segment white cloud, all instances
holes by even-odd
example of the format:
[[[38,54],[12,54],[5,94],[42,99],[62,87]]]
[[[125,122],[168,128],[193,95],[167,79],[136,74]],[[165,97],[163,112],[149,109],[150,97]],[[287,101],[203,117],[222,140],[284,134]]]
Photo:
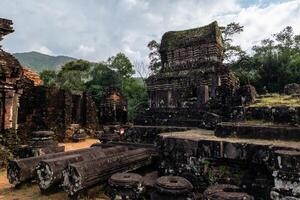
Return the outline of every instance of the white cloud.
[[[191,0],[187,1],[179,0],[122,0],[116,1],[94,0],[53,0],[0,0],[0,7],[1,17],[5,17],[13,20],[16,31],[3,41],[3,47],[12,52],[20,52],[34,50],[46,52],[57,55],[66,55],[96,61],[105,60],[109,57],[121,51],[125,52],[133,60],[145,60],[148,54],[147,43],[154,39],[159,41],[164,32],[172,30],[180,30],[202,26],[216,20],[223,26],[233,21],[239,22],[245,26],[245,31],[235,38],[247,50],[256,42],[278,32],[288,25],[292,25],[296,33],[300,34],[300,23],[296,20],[300,19],[300,0],[282,1],[277,1],[273,3],[265,3],[259,2],[243,8],[240,0]]]
[[[94,53],[95,52],[95,48],[91,46],[81,45],[78,47],[78,51],[79,53],[84,55]]]
[[[41,46],[41,47],[35,50],[32,51],[37,51],[41,53],[50,55],[54,55],[52,51],[48,48],[44,46]]]
[[[253,45],[257,44],[263,39],[271,37],[273,34],[277,33],[283,29],[287,26],[293,26],[295,33],[300,34],[300,24],[298,20],[300,17],[300,1],[298,0],[296,1],[291,1],[283,3],[277,4],[272,4],[266,7],[252,6],[248,8],[242,9],[237,15],[228,17],[227,22],[235,20],[241,23],[241,25],[244,25],[244,32],[239,35],[235,38],[237,43],[241,44],[243,48],[249,51]]]

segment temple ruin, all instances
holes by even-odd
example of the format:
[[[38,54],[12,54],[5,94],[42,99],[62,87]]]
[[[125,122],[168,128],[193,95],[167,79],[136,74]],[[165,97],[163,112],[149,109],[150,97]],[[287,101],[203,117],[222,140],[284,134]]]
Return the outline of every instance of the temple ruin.
[[[13,185],[18,186],[35,179],[42,192],[51,192],[51,189],[63,190],[72,198],[76,198],[85,193],[92,187],[105,183],[106,194],[112,199],[145,199],[158,200],[173,199],[234,200],[238,199],[249,200],[300,200],[300,106],[261,106],[255,103],[262,99],[251,85],[239,86],[227,66],[223,63],[224,55],[224,46],[221,32],[217,21],[202,27],[188,30],[167,32],[162,37],[160,51],[162,66],[161,70],[146,80],[149,97],[149,106],[138,113],[133,125],[129,125],[115,130],[118,121],[125,121],[127,112],[126,100],[118,90],[109,90],[98,106],[87,92],[62,90],[57,88],[47,88],[36,83],[33,73],[28,73],[12,55],[0,50],[1,78],[1,108],[0,112],[1,122],[1,145],[8,145],[7,139],[12,135],[29,142],[32,155],[17,158],[9,162],[7,170],[8,181]],[[61,141],[68,126],[75,127],[82,127],[96,131],[102,140],[88,148],[64,152],[62,147],[58,146],[56,141]],[[13,32],[11,20],[0,19],[0,37]],[[286,88],[286,92],[297,90],[296,85]],[[102,128],[103,123],[113,125]],[[51,148],[59,151],[49,152]]]
[[[209,98],[214,98],[216,95],[216,88],[222,84],[223,76],[226,76],[228,71],[223,64],[224,50],[221,32],[216,21],[206,26],[183,31],[171,31],[164,34],[161,41],[160,53],[161,55],[162,68],[159,73],[149,77],[147,80],[147,87],[149,91],[150,101],[151,108],[177,108],[194,107],[199,108],[209,100]]]

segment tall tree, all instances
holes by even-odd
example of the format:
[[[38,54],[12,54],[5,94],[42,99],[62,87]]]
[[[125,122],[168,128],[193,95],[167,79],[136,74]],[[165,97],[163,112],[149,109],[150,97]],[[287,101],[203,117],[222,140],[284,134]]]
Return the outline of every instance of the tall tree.
[[[108,63],[109,63],[111,68],[116,70],[122,77],[127,78],[128,78],[134,74],[134,71],[133,66],[131,62],[127,56],[123,53],[119,53],[115,56],[111,57],[108,59]]]
[[[158,72],[161,68],[162,67],[161,58],[159,51],[160,47],[160,43],[159,43],[154,40],[151,41],[147,44],[149,45],[147,45],[150,51],[149,55],[148,55],[150,62],[149,68],[152,73],[154,74]]]
[[[108,64],[104,62],[99,62],[101,63],[96,64],[90,72],[90,79],[86,84],[87,90],[92,93],[93,98],[97,101],[101,100],[107,89],[111,87],[116,88],[121,88],[121,77],[119,73],[111,69],[110,69]]]
[[[246,53],[246,52],[241,49],[240,45],[234,45],[233,42],[233,38],[236,34],[240,34],[244,29],[245,28],[238,23],[234,22],[232,22],[225,27],[223,31],[223,36],[225,52],[225,61],[226,61],[230,63],[240,59],[247,54]]]
[[[129,120],[133,120],[136,116],[140,109],[148,107],[147,106],[148,98],[146,88],[143,81],[141,79],[137,78],[129,78],[131,79],[126,79],[124,80],[122,85],[123,85],[122,91],[127,100],[128,104],[128,116]]]
[[[67,63],[62,67],[57,76],[57,82],[60,87],[60,88],[64,89],[73,90],[80,90],[82,91],[86,89],[86,85],[85,84],[89,79],[89,72],[92,67],[93,63],[87,62],[89,61],[79,60],[75,60],[77,61],[72,61],[68,63]]]
[[[57,72],[53,70],[46,70],[48,69],[44,70],[40,73],[40,77],[43,81],[44,85],[49,87],[53,86],[57,86],[56,85]]]

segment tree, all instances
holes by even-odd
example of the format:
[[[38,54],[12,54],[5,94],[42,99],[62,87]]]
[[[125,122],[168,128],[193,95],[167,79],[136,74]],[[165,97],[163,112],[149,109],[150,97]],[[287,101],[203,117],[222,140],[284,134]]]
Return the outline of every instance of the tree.
[[[82,91],[86,89],[86,85],[85,84],[89,79],[90,71],[93,65],[94,64],[87,61],[81,60],[75,60],[77,61],[72,61],[68,63],[67,63],[62,67],[57,76],[57,82],[60,88],[70,90],[78,90]]]
[[[261,41],[261,44],[253,47],[254,54],[252,58],[254,62],[253,67],[257,70],[258,78],[255,83],[255,84],[259,91],[262,88],[266,88],[270,92],[278,92],[283,91],[284,86],[289,83],[295,82],[299,82],[300,68],[300,61],[299,57],[300,53],[298,46],[298,37],[294,35],[292,27],[288,26],[276,34],[274,34],[272,38],[265,39]]]
[[[240,45],[234,45],[233,42],[233,36],[242,32],[243,32],[244,28],[243,26],[242,26],[238,23],[233,22],[229,24],[228,24],[223,31],[223,36],[225,52],[225,61],[229,62],[230,63],[240,59],[247,54],[246,53],[246,52],[241,49]]]
[[[111,68],[116,70],[122,77],[127,78],[128,78],[134,74],[133,66],[129,59],[126,55],[122,53],[119,53],[115,56],[111,57],[108,59],[108,63],[109,63]]]
[[[43,81],[44,85],[49,87],[53,86],[57,86],[56,85],[57,72],[53,70],[48,70],[47,69],[43,70],[40,74],[40,77]]]
[[[287,49],[291,49],[293,44],[294,44],[294,39],[293,28],[291,26],[287,26],[287,27],[283,29],[283,30],[276,34],[274,34],[274,36],[277,42],[278,42],[278,46],[276,47],[283,49],[283,48]]]
[[[156,73],[160,70],[162,66],[160,53],[159,52],[160,47],[160,43],[159,43],[154,40],[151,41],[147,44],[149,45],[147,45],[150,51],[149,55],[148,55],[150,62],[149,68],[151,72],[155,74]]]
[[[141,79],[137,78],[129,78],[131,79],[127,79],[123,80],[123,86],[122,91],[127,100],[128,106],[128,116],[129,120],[133,120],[140,109],[143,108],[147,107],[148,98],[146,88],[143,81]]]
[[[150,72],[148,67],[144,62],[140,62],[136,61],[134,63],[135,71],[144,82],[145,82],[145,77],[146,79],[149,75],[149,71]]]
[[[86,87],[89,92],[91,92],[92,96],[93,96],[94,100],[99,101],[103,98],[103,96],[108,88],[112,87],[115,88],[121,88],[121,77],[118,72],[115,71],[109,68],[109,64],[102,62],[97,64],[96,64],[90,72],[90,80],[86,83]]]

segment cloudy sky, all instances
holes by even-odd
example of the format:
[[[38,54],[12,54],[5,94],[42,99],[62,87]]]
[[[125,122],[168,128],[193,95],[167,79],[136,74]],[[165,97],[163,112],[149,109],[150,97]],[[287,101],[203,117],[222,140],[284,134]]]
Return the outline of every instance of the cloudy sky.
[[[244,49],[251,51],[251,46],[274,33],[278,32],[288,25],[293,27],[295,33],[300,34],[300,0],[0,0],[0,17],[8,18],[13,20],[15,32],[4,39],[3,47],[10,52],[18,52],[37,51],[52,55],[65,55],[95,61],[105,60],[118,52],[123,52],[130,57],[132,61],[146,61],[148,52],[147,43],[154,39],[159,41],[163,33],[170,30],[179,30],[202,26],[216,20],[223,26],[233,21],[245,26],[243,33],[236,38],[236,42],[241,44]]]

